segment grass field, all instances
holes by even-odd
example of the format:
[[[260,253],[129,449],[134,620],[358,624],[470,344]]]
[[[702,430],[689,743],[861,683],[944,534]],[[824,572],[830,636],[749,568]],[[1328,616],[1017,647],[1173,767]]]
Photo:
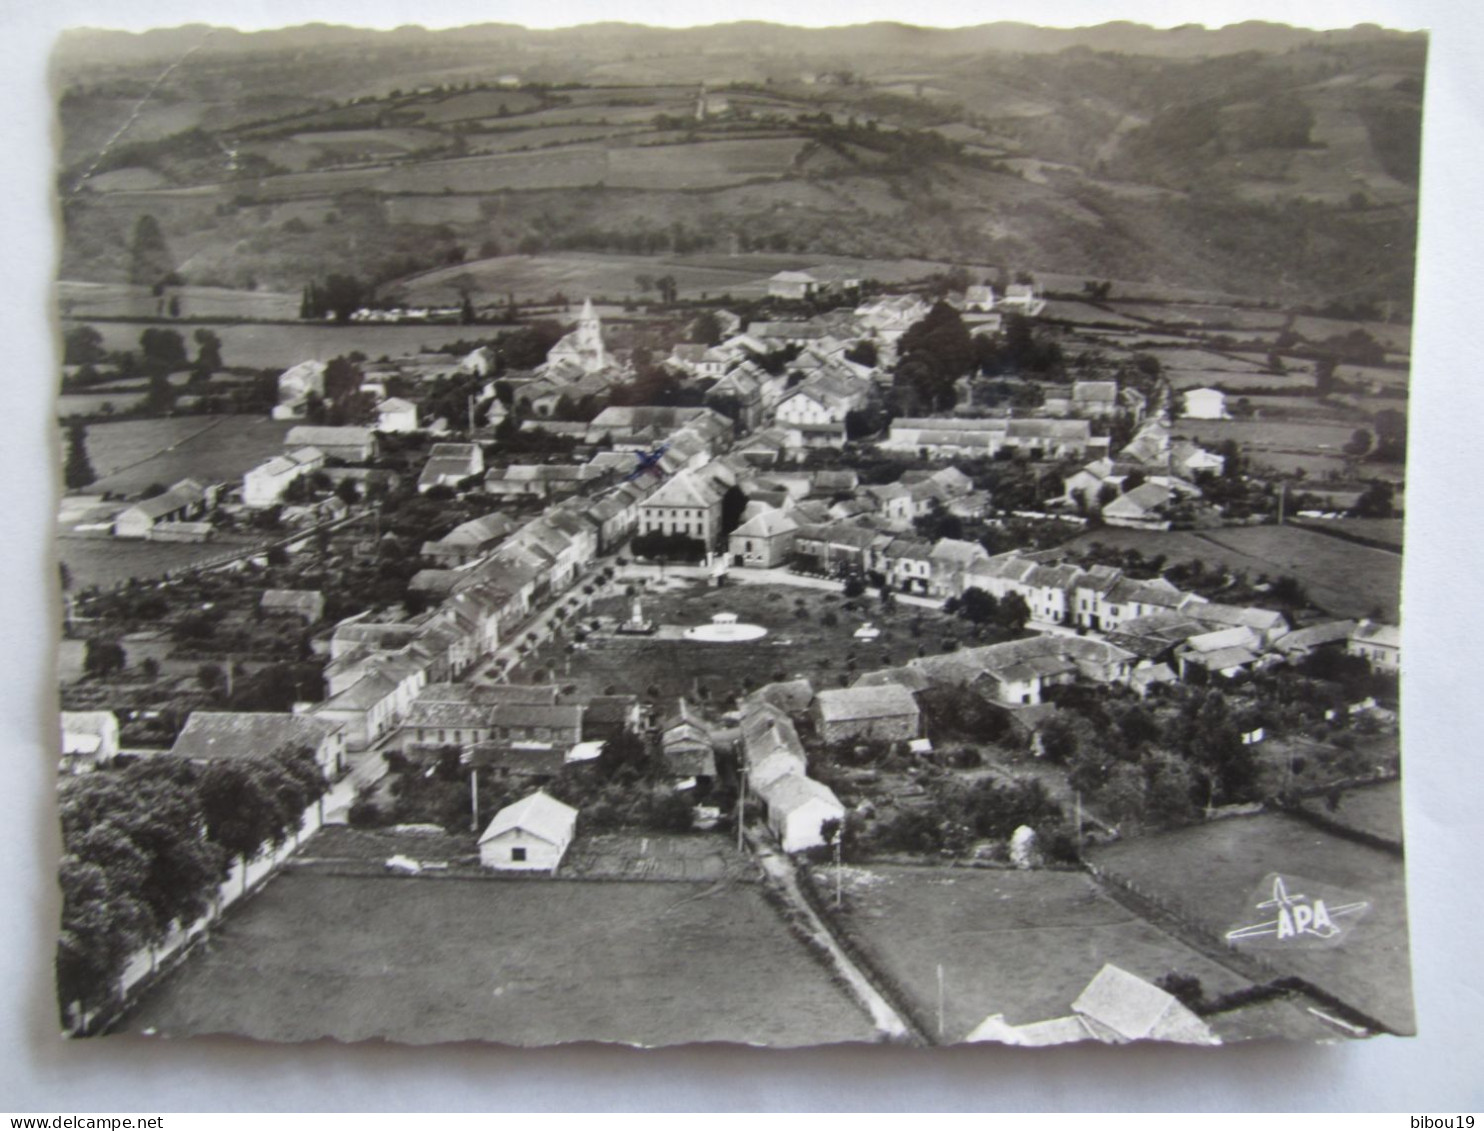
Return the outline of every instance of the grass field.
[[[288,872],[226,920],[211,941],[146,997],[126,1023],[128,1031],[180,1036],[221,1032],[272,1040],[385,1038],[412,1043],[478,1039],[530,1046],[589,1040],[657,1046],[706,1041],[792,1046],[873,1039],[870,1020],[785,926],[755,885],[735,885],[703,898],[701,884],[364,878]]]
[[[238,479],[248,469],[282,451],[283,440],[292,423],[236,416],[195,416],[123,421],[90,425],[87,434],[87,450],[99,479],[88,489],[90,493],[117,492],[132,495],[155,483],[168,485],[190,476],[209,482]]]
[[[1245,979],[1142,920],[1100,892],[1091,878],[1079,872],[1011,871],[877,866],[851,869],[847,908],[837,918],[911,998],[920,1016],[936,1018],[938,966],[944,967],[944,1039],[959,1042],[990,1014],[1003,1013],[1010,1024],[1023,1024],[1067,1015],[1074,1000],[1105,963],[1112,962],[1151,981],[1175,970],[1198,976],[1210,994],[1226,993],[1249,985]]]
[[[861,279],[874,278],[889,284],[920,278],[943,269],[945,265],[923,260],[886,261],[827,256],[747,254],[645,257],[572,252],[532,256],[513,255],[480,260],[416,276],[404,285],[410,301],[441,303],[458,294],[458,280],[468,277],[479,291],[500,296],[512,291],[520,298],[543,298],[558,290],[568,294],[642,297],[635,276],[674,276],[680,296],[693,299],[704,292],[714,297],[725,293],[754,299],[765,295],[767,278],[780,270],[830,264],[860,272]]]
[[[97,586],[107,589],[135,578],[144,579],[158,577],[169,571],[212,560],[232,551],[236,544],[220,541],[201,543],[177,543],[70,537],[62,537],[56,541],[59,559],[67,565],[75,589]]]
[[[358,350],[372,359],[416,354],[424,348],[436,348],[452,341],[478,336],[494,336],[505,326],[482,325],[474,328],[450,325],[349,325],[315,322],[278,324],[218,324],[207,326],[220,337],[223,362],[230,367],[287,368],[307,359],[326,359]],[[100,332],[106,350],[138,350],[141,331],[160,324],[140,322],[89,322],[79,319]],[[184,337],[189,353],[197,349],[191,337],[197,325],[174,326]],[[63,324],[64,332],[77,323],[68,321]]]
[[[1338,807],[1331,809],[1323,797],[1307,799],[1305,806],[1329,820],[1351,829],[1381,837],[1398,844],[1403,842],[1402,799],[1400,781],[1348,790],[1341,797]]]
[[[681,591],[642,597],[644,616],[660,625],[691,626],[705,624],[718,612],[735,612],[743,623],[761,624],[769,634],[753,642],[709,643],[690,640],[599,635],[568,659],[562,644],[548,645],[523,664],[522,672],[555,666],[559,681],[598,694],[608,687],[643,695],[653,686],[661,698],[704,693],[722,703],[743,693],[745,680],[755,687],[782,678],[808,677],[820,689],[840,687],[840,678],[906,662],[916,656],[919,645],[932,654],[943,651],[947,637],[969,643],[967,626],[935,610],[898,606],[894,612],[882,616],[876,597],[861,598],[862,612],[846,613],[839,593],[785,586],[734,586],[717,591],[699,584]],[[593,615],[628,619],[631,599],[616,597],[594,603]],[[868,620],[882,630],[882,636],[868,645],[854,639],[852,633]],[[923,626],[921,637],[912,637],[909,625],[920,614]],[[804,602],[808,619],[795,617],[798,601]],[[832,610],[838,622],[832,627],[820,622]]]
[[[191,318],[266,319],[298,317],[299,296],[280,292],[233,290],[225,288],[188,286],[172,290],[171,295],[180,299],[181,316]],[[59,309],[65,322],[69,317],[150,318],[158,316],[160,300],[150,293],[150,288],[125,284],[94,283],[63,280],[57,284]],[[129,347],[137,347],[137,330]],[[187,338],[192,327],[181,327]]]
[[[1187,531],[1153,532],[1107,528],[1082,534],[1070,544],[1074,547],[1099,542],[1108,547],[1138,550],[1147,557],[1165,554],[1169,565],[1194,559],[1247,572],[1252,581],[1265,572],[1271,579],[1287,574],[1299,579],[1316,605],[1337,616],[1362,618],[1378,606],[1388,618],[1396,617],[1400,600],[1401,556],[1355,544],[1293,525],[1225,528],[1197,533]]]
[[[1358,892],[1373,905],[1342,944],[1328,949],[1264,949],[1260,955],[1274,967],[1299,976],[1401,1033],[1414,1031],[1403,861],[1390,855],[1320,831],[1298,819],[1272,814],[1218,821],[1173,833],[1143,837],[1095,849],[1094,860],[1102,867],[1137,884],[1218,934],[1253,921],[1252,892],[1268,873],[1281,873]]]

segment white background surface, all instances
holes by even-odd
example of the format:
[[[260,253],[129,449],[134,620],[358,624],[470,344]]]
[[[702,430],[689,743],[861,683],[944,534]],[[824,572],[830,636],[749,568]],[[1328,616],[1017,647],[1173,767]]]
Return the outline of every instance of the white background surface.
[[[1481,704],[1480,459],[1484,396],[1479,220],[1484,139],[1484,27],[1468,2],[1224,3],[1021,3],[738,0],[730,4],[611,0],[548,0],[544,3],[362,0],[155,0],[133,3],[0,0],[0,181],[2,439],[0,443],[0,843],[0,1109],[37,1111],[669,1109],[880,1110],[1389,1110],[1433,1113],[1484,1108],[1484,986],[1480,902]],[[50,535],[60,480],[51,411],[58,363],[52,337],[51,103],[44,81],[47,54],[56,32],[66,26],[150,27],[209,21],[251,28],[319,21],[386,27],[416,23],[437,27],[489,20],[550,26],[616,19],[685,26],[740,18],[821,25],[890,19],[949,27],[1007,19],[1070,26],[1125,17],[1164,26],[1261,18],[1329,28],[1364,22],[1433,32],[1427,97],[1405,585],[1405,789],[1413,955],[1422,1036],[1326,1048],[1272,1044],[1204,1051],[1156,1048],[904,1050],[861,1046],[778,1052],[714,1046],[655,1052],[588,1046],[529,1052],[492,1046],[269,1045],[224,1038],[165,1043],[125,1037],[67,1044],[57,1037],[49,966],[58,901],[52,877],[58,848],[51,773],[56,739],[53,634],[58,615]]]

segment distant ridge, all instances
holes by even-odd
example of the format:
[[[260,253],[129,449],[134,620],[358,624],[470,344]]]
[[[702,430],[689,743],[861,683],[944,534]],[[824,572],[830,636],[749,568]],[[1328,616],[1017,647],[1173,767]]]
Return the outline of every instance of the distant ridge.
[[[462,45],[487,41],[492,46],[552,49],[571,43],[617,57],[632,51],[748,50],[804,55],[901,51],[944,56],[989,53],[1041,54],[1076,48],[1174,58],[1194,58],[1256,52],[1282,52],[1309,45],[1339,45],[1380,40],[1426,39],[1426,32],[1386,29],[1370,23],[1343,29],[1319,30],[1253,20],[1214,29],[1191,23],[1166,30],[1121,20],[1082,28],[1052,28],[1007,21],[956,28],[921,27],[902,23],[880,22],[825,28],[805,28],[754,20],[678,29],[614,21],[545,30],[495,22],[434,31],[413,25],[383,30],[317,23],[253,32],[199,23],[139,32],[93,28],[69,29],[58,38],[57,61],[64,65],[84,65],[92,61],[135,62],[176,57],[190,49],[220,54],[390,46],[458,41]]]

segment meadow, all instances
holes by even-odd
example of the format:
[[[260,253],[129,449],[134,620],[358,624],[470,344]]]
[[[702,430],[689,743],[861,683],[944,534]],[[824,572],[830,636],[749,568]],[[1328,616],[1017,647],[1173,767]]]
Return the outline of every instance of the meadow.
[[[1254,921],[1253,892],[1268,873],[1279,873],[1354,891],[1372,904],[1342,944],[1325,949],[1263,949],[1260,956],[1277,970],[1300,977],[1401,1034],[1414,1031],[1403,862],[1394,856],[1321,831],[1299,819],[1273,814],[1212,821],[1198,827],[1101,846],[1091,853],[1097,866],[1133,882],[1176,911],[1217,935]]]
[[[367,877],[287,872],[227,918],[205,945],[145,997],[125,1023],[126,1030],[172,1036],[226,1033],[266,1040],[385,1038],[410,1043],[481,1040],[529,1046],[595,1040],[652,1047],[714,1040],[782,1047],[874,1039],[870,1017],[836,986],[826,969],[787,928],[755,884],[739,884],[712,891],[704,884]]]
[[[1074,548],[1097,543],[1122,550],[1136,549],[1146,557],[1166,555],[1168,565],[1198,559],[1209,565],[1219,564],[1230,570],[1244,570],[1254,582],[1262,573],[1273,579],[1286,575],[1298,578],[1314,603],[1336,617],[1364,617],[1378,607],[1387,619],[1395,619],[1399,607],[1401,556],[1291,525],[1223,528],[1199,533],[1187,531],[1157,532],[1107,528],[1085,533],[1069,544]]]
[[[284,438],[292,423],[234,416],[189,416],[111,422],[91,425],[87,432],[87,450],[98,478],[88,493],[115,492],[131,496],[156,483],[167,486],[189,476],[205,482],[239,479],[246,470],[282,451]]]
[[[506,327],[495,325],[477,326],[410,324],[393,325],[298,322],[272,324],[230,323],[205,324],[220,340],[224,365],[257,369],[283,369],[310,359],[324,360],[358,351],[370,358],[407,356],[473,336],[493,336]],[[86,323],[100,332],[106,351],[138,350],[142,331],[162,324],[151,322],[99,321]],[[191,335],[202,326],[194,324],[166,326],[182,334],[188,352],[194,354],[196,346]],[[63,323],[63,332],[86,319]]]
[[[274,319],[297,318],[300,295],[263,290],[252,291],[213,287],[186,286],[170,290],[171,297],[178,298],[180,317],[210,319]],[[161,314],[161,299],[153,295],[148,287],[117,283],[98,283],[64,280],[57,284],[59,308],[63,319],[107,318],[111,319],[154,318]],[[181,327],[188,337],[190,327]],[[131,345],[137,345],[137,332]]]
[[[945,1043],[959,1042],[990,1015],[1001,1014],[1015,1026],[1068,1015],[1075,999],[1105,963],[1113,963],[1151,981],[1175,971],[1196,976],[1211,996],[1246,988],[1250,982],[1137,916],[1101,892],[1091,877],[1079,872],[990,870],[876,865],[847,868],[845,910],[833,913],[834,921],[909,998],[913,1010]],[[937,1034],[938,968],[943,974],[943,1026]],[[829,869],[819,872],[821,886],[829,887]]]
[[[56,542],[59,560],[67,566],[74,588],[83,589],[93,586],[107,589],[134,579],[144,580],[159,577],[171,571],[209,562],[228,554],[262,544],[266,539],[214,540],[202,543],[181,543],[123,540],[94,537],[59,537]]]
[[[1319,797],[1307,799],[1304,804],[1306,808],[1341,826],[1401,844],[1403,840],[1402,784],[1398,781],[1346,790],[1339,798],[1337,806],[1331,807],[1326,798]]]

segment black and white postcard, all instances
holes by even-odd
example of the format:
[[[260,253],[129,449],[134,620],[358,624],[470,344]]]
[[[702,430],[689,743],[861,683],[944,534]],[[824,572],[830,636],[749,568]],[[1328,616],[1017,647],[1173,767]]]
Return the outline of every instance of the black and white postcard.
[[[206,26],[64,33],[51,60],[56,119],[60,651],[58,1025],[71,1037],[231,1034],[272,1041],[821,1045],[1353,1042],[1415,1033],[1401,814],[1402,568],[1425,35],[1366,25],[1322,32],[1275,24],[800,28],[759,22],[672,29],[625,22],[560,30]]]

